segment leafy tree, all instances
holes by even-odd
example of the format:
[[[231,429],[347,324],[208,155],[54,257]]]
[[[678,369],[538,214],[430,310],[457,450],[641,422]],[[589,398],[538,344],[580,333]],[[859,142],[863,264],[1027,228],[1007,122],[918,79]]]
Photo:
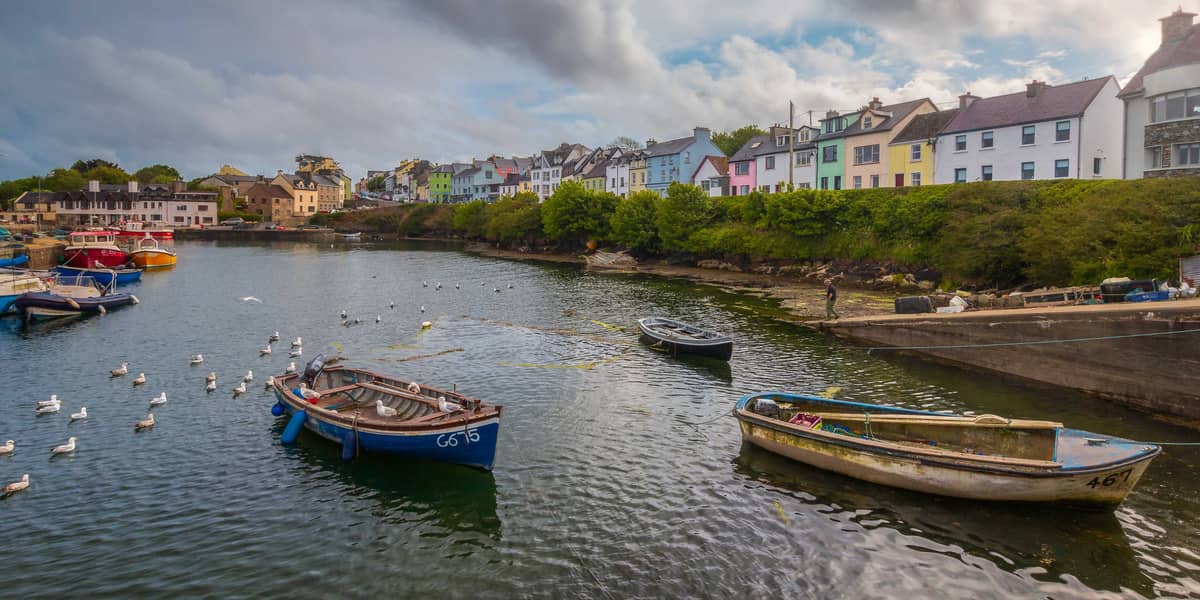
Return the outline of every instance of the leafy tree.
[[[610,234],[610,218],[615,209],[617,198],[614,194],[605,192],[597,193],[589,192],[579,181],[564,182],[542,205],[541,212],[543,227],[546,235],[551,239],[578,246],[588,239],[606,239]]]
[[[656,217],[657,230],[664,249],[670,251],[690,251],[688,243],[692,234],[710,223],[713,213],[710,198],[699,187],[675,182],[670,185],[666,197],[659,202]]]
[[[155,165],[144,167],[135,172],[133,177],[138,181],[142,183],[168,183],[182,179],[181,174],[174,168],[168,165],[162,164],[155,164]]]
[[[483,200],[479,200],[457,205],[454,210],[453,225],[455,229],[462,232],[466,237],[475,238],[481,238],[485,236],[487,202]]]
[[[717,132],[712,136],[712,140],[715,145],[724,152],[726,156],[732,156],[748,141],[753,137],[766,134],[767,132],[755,125],[747,125],[735,130],[726,132]]]
[[[368,190],[374,192],[384,191],[385,187],[385,176],[376,176],[367,181],[366,185]]]
[[[106,184],[121,184],[130,181],[131,176],[123,170],[117,167],[107,166],[100,165],[88,170],[83,175],[86,180],[97,180],[101,183]]]
[[[42,181],[43,188],[53,191],[78,191],[85,188],[87,180],[84,175],[73,169],[56,168],[49,173]]]
[[[488,205],[485,211],[486,219],[485,232],[487,239],[505,242],[516,242],[532,240],[540,236],[542,227],[541,208],[537,195],[530,192],[520,192],[511,197],[504,197],[492,204]]]
[[[82,160],[77,160],[70,168],[80,173],[85,173],[97,167],[103,167],[118,168],[117,164],[98,158],[94,158],[86,161]]]
[[[633,250],[640,252],[650,252],[658,246],[656,222],[657,205],[661,199],[656,192],[643,190],[634,193],[618,202],[611,220],[614,241]]]
[[[625,151],[639,150],[644,146],[640,141],[628,136],[618,136],[610,143],[610,147],[615,147]]]
[[[19,179],[0,182],[0,205],[5,210],[11,210],[13,204],[18,197],[23,193],[29,191],[33,191],[37,189],[37,180],[32,177]]]

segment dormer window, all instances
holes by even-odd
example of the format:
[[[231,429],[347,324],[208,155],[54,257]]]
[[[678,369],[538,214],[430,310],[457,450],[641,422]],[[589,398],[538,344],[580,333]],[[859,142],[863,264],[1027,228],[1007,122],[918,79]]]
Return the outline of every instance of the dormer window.
[[[865,116],[863,120],[863,128],[868,129],[872,128],[872,124],[873,120],[871,116]]]
[[[783,134],[777,136],[776,141],[777,146],[790,146],[790,135]]]

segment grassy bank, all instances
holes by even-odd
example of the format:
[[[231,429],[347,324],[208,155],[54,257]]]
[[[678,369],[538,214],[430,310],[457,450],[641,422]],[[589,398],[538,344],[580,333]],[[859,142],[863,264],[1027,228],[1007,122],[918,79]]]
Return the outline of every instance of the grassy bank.
[[[1144,180],[989,182],[909,188],[831,191],[802,190],[775,194],[754,193],[737,197],[710,198],[694,186],[673,184],[664,199],[651,192],[638,192],[623,200],[612,194],[590,192],[570,181],[542,204],[530,193],[492,203],[476,202],[457,205],[411,205],[323,217],[322,224],[386,234],[452,237],[498,242],[510,246],[554,246],[570,252],[596,244],[623,247],[642,257],[668,258],[683,263],[712,258],[741,263],[816,261],[885,264],[895,271],[935,270],[950,284],[983,287],[1008,287],[1029,283],[1054,285],[1093,284],[1108,276],[1173,278],[1179,257],[1195,253],[1200,242],[1200,178]]]

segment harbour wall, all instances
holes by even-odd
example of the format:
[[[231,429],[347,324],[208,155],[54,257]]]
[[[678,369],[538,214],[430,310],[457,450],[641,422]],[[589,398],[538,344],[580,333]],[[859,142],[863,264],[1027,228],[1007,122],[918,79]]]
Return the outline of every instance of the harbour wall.
[[[331,242],[341,238],[332,229],[297,229],[277,230],[255,229],[235,229],[207,228],[205,229],[176,229],[174,235],[177,240],[240,241],[283,241],[306,242]]]
[[[941,361],[1013,375],[1044,383],[1066,387],[1109,398],[1149,412],[1170,415],[1200,422],[1200,299],[1178,301],[997,310],[950,314],[890,315],[821,322],[818,329],[867,347],[885,347]]]
[[[33,243],[26,244],[24,248],[16,249],[8,248],[0,249],[0,258],[9,258],[22,254],[29,255],[28,268],[38,270],[47,270],[63,262],[66,244],[52,240],[48,242],[39,240]]]

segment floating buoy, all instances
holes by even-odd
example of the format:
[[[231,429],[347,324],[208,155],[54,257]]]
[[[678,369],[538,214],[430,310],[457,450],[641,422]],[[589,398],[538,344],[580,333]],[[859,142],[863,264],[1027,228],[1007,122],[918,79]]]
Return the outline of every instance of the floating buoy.
[[[98,312],[102,315],[106,314],[107,312],[106,308],[102,305],[98,305]]]
[[[282,416],[284,413],[284,408],[281,403],[278,402],[271,406],[271,414],[276,417]]]
[[[306,411],[300,410],[293,413],[281,436],[280,440],[284,444],[293,444],[298,437],[305,421],[307,417]]]
[[[350,460],[356,457],[358,452],[356,431],[352,430],[347,430],[343,437],[342,450],[342,460]]]

